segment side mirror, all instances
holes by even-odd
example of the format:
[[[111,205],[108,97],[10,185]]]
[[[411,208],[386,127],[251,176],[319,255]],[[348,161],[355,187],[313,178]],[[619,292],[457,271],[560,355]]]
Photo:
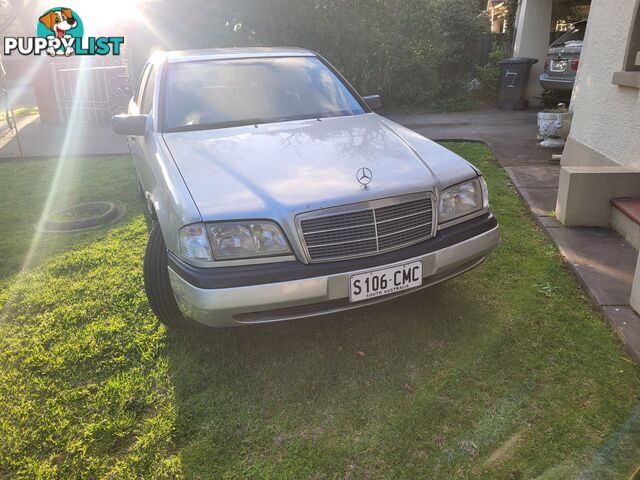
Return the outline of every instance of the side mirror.
[[[147,115],[136,115],[120,114],[112,117],[112,126],[114,133],[120,135],[143,136],[146,134]]]
[[[381,108],[382,107],[382,103],[380,95],[369,95],[363,97],[365,101],[370,108],[375,111]]]

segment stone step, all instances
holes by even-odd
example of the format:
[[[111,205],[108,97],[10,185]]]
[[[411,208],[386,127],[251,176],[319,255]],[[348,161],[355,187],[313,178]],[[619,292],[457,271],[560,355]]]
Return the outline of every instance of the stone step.
[[[558,223],[557,226],[546,228],[548,233],[587,292],[599,306],[628,306],[631,295],[634,276],[638,255],[638,251],[611,229],[599,227],[575,227],[567,228]]]
[[[617,232],[631,245],[636,249],[640,251],[640,198],[621,198],[611,200],[612,205],[611,224],[612,228]]]

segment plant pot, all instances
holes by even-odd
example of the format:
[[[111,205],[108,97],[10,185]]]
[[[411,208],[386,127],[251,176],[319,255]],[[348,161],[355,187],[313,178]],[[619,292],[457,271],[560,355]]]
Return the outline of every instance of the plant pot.
[[[572,112],[538,112],[538,122],[539,134],[543,139],[550,138],[557,138],[566,139],[568,136],[570,131],[573,114]]]

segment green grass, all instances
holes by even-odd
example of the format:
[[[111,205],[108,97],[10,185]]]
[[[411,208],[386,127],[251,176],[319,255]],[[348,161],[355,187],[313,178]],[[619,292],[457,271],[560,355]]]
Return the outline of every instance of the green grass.
[[[167,332],[151,315],[142,288],[141,260],[147,232],[140,214],[78,248],[59,255],[14,280],[0,294],[3,316],[0,328],[0,477],[33,478],[297,478],[562,479],[566,478],[627,479],[640,463],[639,369],[629,359],[611,330],[590,304],[553,247],[532,220],[485,146],[459,143],[450,146],[474,162],[486,175],[503,235],[503,245],[480,268],[440,286],[370,308],[322,318],[261,327],[200,332],[182,336]],[[130,167],[121,170],[129,183]],[[106,180],[96,175],[94,185]]]
[[[127,215],[122,221],[127,222],[139,215],[144,207],[139,199],[134,170],[129,156],[98,158],[68,158],[63,161],[46,160],[14,161],[0,164],[0,230],[2,237],[0,244],[0,279],[20,270],[23,265],[29,267],[37,265],[45,259],[70,248],[77,248],[105,235],[105,229],[72,233],[39,234],[34,243],[35,231],[34,226],[38,221],[49,196],[51,213],[78,203],[93,201],[111,201],[125,205],[127,209]],[[35,245],[30,255],[28,254],[31,244]],[[49,195],[53,182],[56,186]]]

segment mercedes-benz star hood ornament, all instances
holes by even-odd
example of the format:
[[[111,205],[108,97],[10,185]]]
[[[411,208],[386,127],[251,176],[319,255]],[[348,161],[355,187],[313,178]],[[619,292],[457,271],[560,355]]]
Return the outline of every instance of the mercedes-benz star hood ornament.
[[[356,177],[357,181],[359,182],[364,190],[368,190],[369,189],[368,185],[372,180],[373,175],[370,169],[365,167],[363,167],[357,170]]]

